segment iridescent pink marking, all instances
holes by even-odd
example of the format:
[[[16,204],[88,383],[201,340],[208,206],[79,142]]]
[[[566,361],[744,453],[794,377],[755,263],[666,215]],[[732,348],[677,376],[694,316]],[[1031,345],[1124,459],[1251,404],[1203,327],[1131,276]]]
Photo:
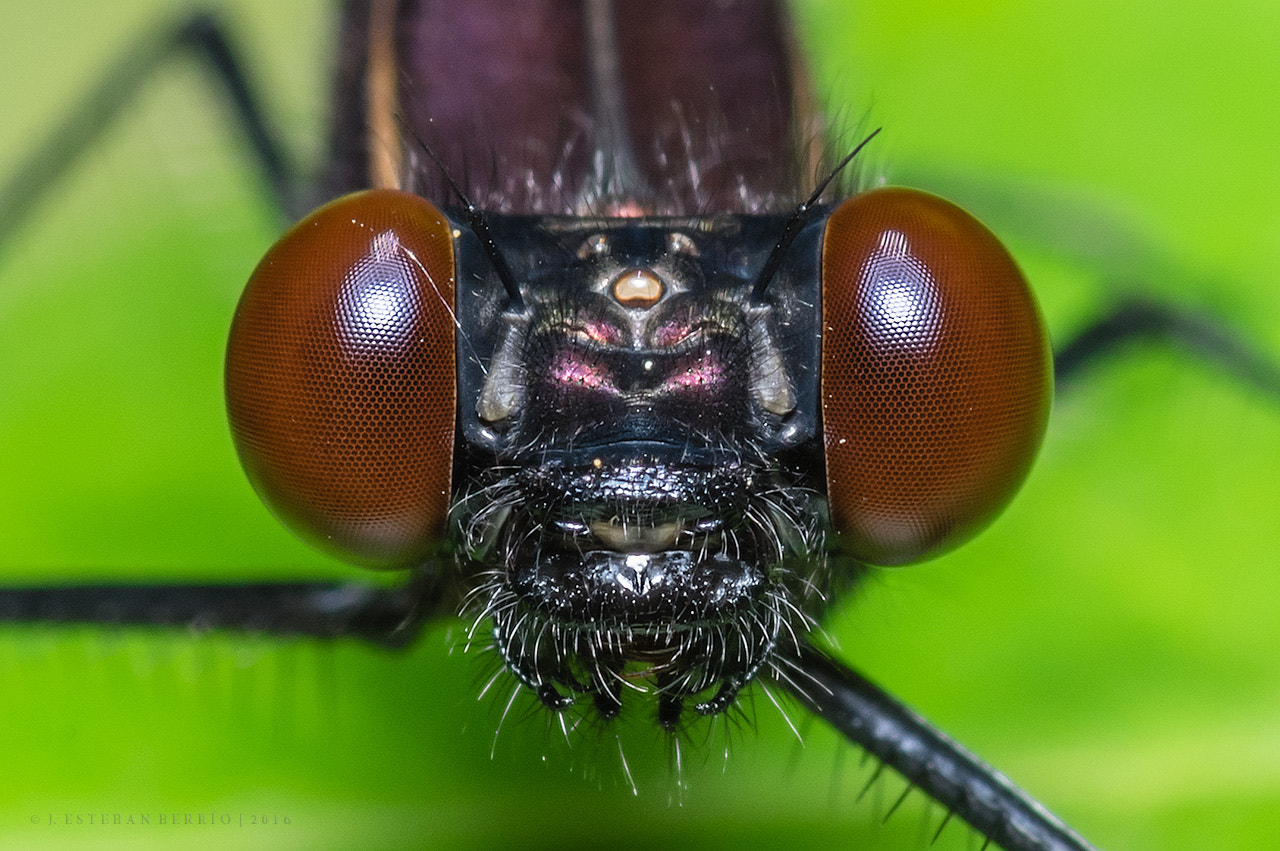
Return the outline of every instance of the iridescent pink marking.
[[[613,345],[620,343],[622,335],[620,329],[614,325],[605,321],[588,319],[581,322],[574,330],[582,334],[592,341],[600,344]]]
[[[653,334],[654,341],[657,346],[671,346],[686,338],[693,330],[693,324],[686,321],[673,321],[660,326]]]
[[[689,367],[670,376],[663,384],[666,389],[678,390],[720,383],[724,378],[724,369],[722,364],[715,360],[703,360],[696,366]]]
[[[597,365],[583,361],[572,352],[567,352],[557,356],[550,368],[550,376],[555,383],[578,386],[595,389],[612,386],[607,371]]]

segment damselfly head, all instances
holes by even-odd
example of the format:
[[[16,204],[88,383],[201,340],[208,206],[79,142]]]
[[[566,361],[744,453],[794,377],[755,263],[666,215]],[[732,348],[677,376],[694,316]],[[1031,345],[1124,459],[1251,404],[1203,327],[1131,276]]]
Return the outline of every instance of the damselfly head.
[[[359,562],[454,575],[471,618],[493,621],[494,644],[510,671],[551,709],[564,709],[582,695],[606,718],[618,714],[626,687],[647,676],[663,726],[675,727],[688,701],[703,715],[719,712],[780,653],[790,656],[832,600],[870,564],[897,564],[929,558],[958,545],[989,523],[1011,497],[1029,468],[1046,422],[1051,382],[1046,338],[1034,300],[1009,256],[985,228],[948,202],[911,190],[881,189],[823,206],[815,195],[791,214],[697,217],[584,218],[438,209],[413,195],[384,191],[353,195],[324,207],[285,236],[255,272],[237,314],[227,361],[229,411],[245,468],[268,504],[302,535]]]

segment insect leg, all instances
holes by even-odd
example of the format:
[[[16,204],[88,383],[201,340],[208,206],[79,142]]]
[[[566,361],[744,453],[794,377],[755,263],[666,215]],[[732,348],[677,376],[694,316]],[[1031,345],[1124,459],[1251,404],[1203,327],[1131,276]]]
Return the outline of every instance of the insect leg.
[[[1201,313],[1170,304],[1141,299],[1123,301],[1079,331],[1055,353],[1055,380],[1057,392],[1062,392],[1077,381],[1088,368],[1137,344],[1156,342],[1167,342],[1183,348],[1190,354],[1214,364],[1236,379],[1260,390],[1269,396],[1280,399],[1280,368],[1234,329]]]
[[[779,659],[775,671],[778,682],[795,695],[805,707],[827,721],[852,742],[858,744],[1006,851],[1090,851],[1091,845],[997,771],[974,756],[899,701],[852,670],[808,644],[801,644],[794,658]]]
[[[140,88],[170,60],[188,55],[200,61],[227,99],[282,216],[282,222],[296,217],[297,188],[295,171],[267,118],[259,97],[223,23],[207,12],[200,12],[146,34],[107,69],[103,77],[19,167],[0,190],[0,246],[4,245],[60,178],[120,114]]]
[[[212,629],[325,638],[357,638],[392,647],[408,646],[417,636],[424,622],[440,610],[441,588],[434,569],[418,571],[408,582],[386,590],[355,583],[262,583],[194,585],[178,584],[112,584],[10,588],[0,590],[0,623],[101,624],[125,626],[182,627],[199,631]]]

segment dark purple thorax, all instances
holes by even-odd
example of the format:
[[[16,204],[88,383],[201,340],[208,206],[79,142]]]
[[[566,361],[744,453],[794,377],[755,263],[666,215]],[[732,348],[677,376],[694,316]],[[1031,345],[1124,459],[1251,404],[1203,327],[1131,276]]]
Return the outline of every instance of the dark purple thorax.
[[[407,128],[440,155],[446,169],[480,207],[509,213],[572,213],[613,211],[686,215],[709,212],[755,212],[786,208],[799,186],[813,183],[809,146],[817,140],[816,131],[801,127],[809,114],[807,82],[797,76],[788,24],[778,3],[743,0],[705,4],[671,0],[618,0],[614,3],[531,0],[515,4],[501,0],[403,0],[395,9],[394,48],[397,64],[397,109]],[[368,107],[361,71],[368,68],[369,10],[365,1],[347,5],[343,26],[356,35],[347,39],[334,130],[335,163],[330,178],[335,191],[367,184],[365,121],[352,121]],[[415,168],[413,190],[439,204],[452,197],[438,168]],[[619,162],[624,179],[602,198],[600,183]]]

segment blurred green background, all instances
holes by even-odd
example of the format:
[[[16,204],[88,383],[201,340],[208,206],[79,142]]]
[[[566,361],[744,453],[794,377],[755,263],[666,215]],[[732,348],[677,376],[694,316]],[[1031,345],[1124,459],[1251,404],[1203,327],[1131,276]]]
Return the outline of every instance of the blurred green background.
[[[523,701],[493,736],[509,689],[475,700],[490,668],[456,648],[461,630],[445,624],[407,654],[304,642],[113,631],[7,628],[0,632],[0,847],[634,847],[667,844],[924,848],[941,815],[915,796],[883,826],[879,822],[901,787],[885,781],[855,803],[870,767],[793,707],[804,747],[762,693],[752,703],[756,731],[734,727],[686,747],[682,793],[645,718],[620,728],[640,795],[622,782],[614,733],[587,731],[573,749]],[[1101,370],[1057,406],[1041,460],[1020,497],[996,526],[960,552],[926,565],[880,573],[830,623],[845,657],[1016,780],[1104,849],[1271,848],[1280,822],[1280,407],[1174,351],[1157,349]],[[873,156],[889,179],[936,189],[971,207],[1005,237],[1037,286],[1052,331],[1059,340],[1121,293],[1150,293],[1225,316],[1280,360],[1280,65],[1274,60],[1280,6],[1229,1],[1207,9],[1151,2],[813,2],[798,3],[801,36],[815,63],[822,97],[842,118],[886,127]],[[142,93],[132,117],[114,128],[0,252],[0,578],[9,583],[48,578],[355,576],[280,531],[243,481],[223,424],[220,381],[223,338],[241,285],[277,229],[221,108],[190,67],[174,66]],[[0,176],[7,175],[147,23],[177,13],[172,2],[8,1],[0,34]],[[316,0],[262,3],[209,3],[228,12],[298,152],[313,159],[321,148],[331,7]],[[968,847],[959,824],[947,827],[939,847]]]

